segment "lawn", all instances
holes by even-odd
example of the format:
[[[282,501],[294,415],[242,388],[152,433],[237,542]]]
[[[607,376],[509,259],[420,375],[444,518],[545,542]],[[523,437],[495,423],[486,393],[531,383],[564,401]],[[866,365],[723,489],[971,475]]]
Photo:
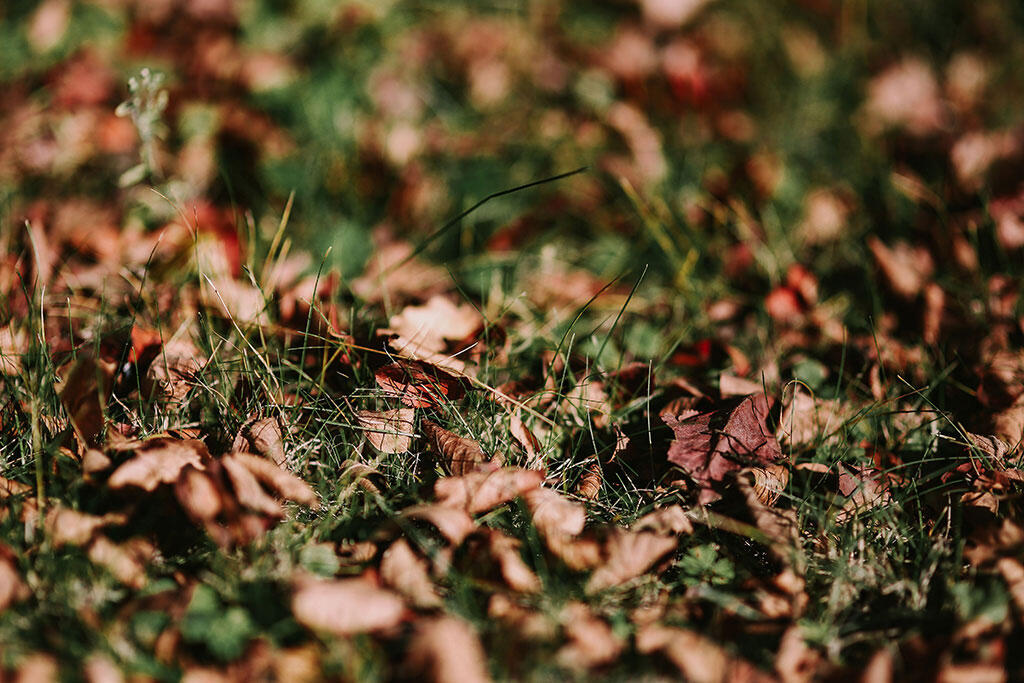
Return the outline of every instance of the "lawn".
[[[434,0],[8,0],[0,13],[0,681],[738,680],[1000,681],[1024,679],[1024,304],[1024,5],[1010,0],[920,2],[700,0]]]

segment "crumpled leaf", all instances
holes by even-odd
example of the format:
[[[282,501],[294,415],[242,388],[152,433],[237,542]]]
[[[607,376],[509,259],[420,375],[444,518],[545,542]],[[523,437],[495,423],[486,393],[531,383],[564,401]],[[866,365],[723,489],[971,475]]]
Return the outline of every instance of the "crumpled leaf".
[[[252,472],[233,454],[222,458],[221,463],[227,474],[239,503],[250,509],[273,518],[284,518],[284,512],[279,502],[265,492]]]
[[[437,618],[420,620],[410,642],[407,654],[407,667],[421,680],[429,680],[438,683],[485,683],[491,680],[486,663],[486,655],[477,635],[471,626],[460,618],[452,616],[442,616]]]
[[[280,421],[275,417],[266,417],[266,418],[248,421],[239,431],[232,445],[232,451],[246,451],[264,456],[279,466],[284,466],[286,462],[284,446],[283,432]]]
[[[443,603],[429,575],[429,565],[427,561],[415,553],[407,541],[403,538],[395,541],[384,553],[381,559],[380,572],[382,581],[404,597],[414,606],[423,609],[439,608]]]
[[[414,410],[410,408],[399,409],[383,411],[374,411],[364,410],[357,413],[356,418],[370,444],[381,453],[390,454],[397,454],[409,451],[414,433]]]
[[[839,463],[839,492],[848,499],[835,519],[839,524],[848,521],[861,512],[888,504],[892,499],[888,479],[885,474],[873,467],[867,466],[849,466]]]
[[[162,484],[175,483],[184,467],[191,466],[199,470],[206,469],[203,460],[210,457],[205,444],[197,439],[175,439],[167,437],[157,437],[133,446],[136,454],[116,469],[108,480],[108,486],[113,489],[135,486],[147,491],[152,491]]]
[[[477,471],[458,477],[448,477],[440,479],[435,483],[434,490],[439,502],[443,505],[465,509],[470,514],[476,514],[490,510],[528,492],[540,486],[544,480],[544,472],[515,468],[502,468],[490,472]]]
[[[173,339],[164,343],[159,349],[147,370],[143,390],[145,394],[159,393],[171,404],[179,403],[185,399],[196,382],[196,377],[206,363],[206,359],[190,339]]]
[[[767,427],[766,420],[769,409],[768,401],[762,393],[734,401],[728,402],[720,409],[702,413],[682,420],[671,414],[663,414],[662,419],[673,430],[675,437],[669,448],[668,460],[677,465],[700,487],[699,504],[704,505],[721,497],[712,487],[723,482],[727,474],[749,465],[763,465],[775,463],[784,459],[776,438]]]
[[[391,591],[385,590],[362,578],[354,578],[329,581],[309,581],[299,586],[293,596],[291,605],[293,614],[298,622],[311,629],[325,632],[338,636],[348,636],[354,634],[391,628],[402,620],[405,607],[400,597]]]
[[[240,462],[266,487],[284,498],[315,509],[318,505],[318,499],[316,494],[308,484],[300,478],[266,459],[245,453],[234,453],[231,457]]]
[[[439,426],[428,420],[424,420],[421,426],[434,452],[441,456],[448,470],[454,475],[458,476],[469,473],[476,469],[479,464],[485,463],[488,459],[480,446],[475,440],[459,436]]]
[[[404,360],[389,364],[377,369],[374,378],[386,396],[400,400],[404,405],[415,408],[436,408],[465,396],[465,387],[458,377],[432,364],[420,361]]]

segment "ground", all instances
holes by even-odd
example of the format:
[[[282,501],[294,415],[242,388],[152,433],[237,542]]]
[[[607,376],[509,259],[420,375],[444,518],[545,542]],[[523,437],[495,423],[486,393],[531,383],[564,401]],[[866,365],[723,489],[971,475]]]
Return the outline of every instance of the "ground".
[[[1007,680],[1024,677],[1024,519],[1024,307],[1019,292],[1024,266],[1024,8],[1008,0],[887,3],[712,0],[414,2],[44,0],[3,4],[0,23],[0,679],[25,680],[850,680]]]

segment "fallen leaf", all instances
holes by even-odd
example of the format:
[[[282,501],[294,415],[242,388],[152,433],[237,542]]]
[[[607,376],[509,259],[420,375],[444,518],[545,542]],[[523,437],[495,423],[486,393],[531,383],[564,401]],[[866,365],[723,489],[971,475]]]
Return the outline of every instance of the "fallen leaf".
[[[444,295],[434,295],[423,306],[408,306],[390,319],[389,326],[405,343],[406,347],[412,345],[434,354],[445,349],[446,341],[460,341],[469,337],[482,327],[483,319],[475,307],[469,304],[456,305]]]
[[[1024,565],[1017,559],[1010,557],[1003,557],[996,561],[996,567],[1005,582],[1012,601],[1017,611],[1019,622],[1024,622]]]
[[[292,611],[297,621],[310,629],[329,633],[338,636],[347,636],[359,633],[388,629],[398,624],[402,619],[405,606],[400,597],[394,593],[380,588],[363,578],[353,578],[330,581],[309,581],[299,586],[292,597]]]
[[[442,457],[447,470],[452,474],[458,476],[472,472],[481,464],[488,460],[481,447],[475,440],[459,436],[442,428],[428,420],[424,420],[421,424],[422,429],[435,453]]]
[[[772,678],[757,671],[747,662],[733,658],[722,648],[710,640],[688,629],[651,624],[638,630],[636,637],[636,649],[642,654],[660,652],[676,666],[684,678],[695,683],[721,683],[725,681],[768,681]]]
[[[111,513],[103,516],[99,516],[83,513],[72,509],[59,506],[55,506],[47,511],[45,523],[45,527],[55,547],[59,548],[64,545],[84,546],[89,542],[98,530],[109,525],[123,525],[127,520],[126,516],[118,513]]]
[[[591,594],[620,585],[648,571],[657,561],[677,547],[678,538],[646,531],[636,532],[613,528],[605,544],[605,561],[591,575],[585,587],[586,594]]]
[[[594,538],[586,536],[575,538],[562,535],[551,535],[544,538],[548,549],[570,569],[574,571],[583,571],[593,569],[601,564],[603,559],[602,545]]]
[[[23,657],[18,661],[17,676],[12,679],[13,683],[56,683],[59,679],[59,669],[57,659],[49,654],[33,653]]]
[[[541,469],[543,465],[541,458],[542,445],[537,437],[525,424],[520,416],[518,407],[510,417],[510,433],[516,441],[525,451],[527,458],[527,467],[530,469]]]
[[[817,670],[821,662],[820,656],[807,645],[801,627],[797,625],[792,625],[784,632],[775,657],[774,669],[782,683],[809,683],[816,678]],[[883,680],[890,681],[891,677]]]
[[[0,543],[0,614],[14,602],[27,598],[30,593],[28,587],[22,579],[17,569],[14,552],[4,544]]]
[[[561,618],[568,642],[559,649],[555,656],[556,660],[561,666],[578,671],[585,671],[612,663],[617,660],[624,648],[624,642],[616,636],[609,625],[602,619],[596,616],[588,606],[583,603],[572,601],[561,611]]]
[[[284,447],[283,431],[279,420],[275,416],[261,419],[248,421],[239,431],[232,445],[232,451],[246,451],[264,456],[279,466],[285,466],[286,458]]]
[[[135,453],[133,457],[115,470],[108,481],[108,486],[113,489],[135,486],[147,491],[152,491],[162,484],[175,483],[184,467],[191,466],[199,470],[206,469],[202,461],[210,457],[205,444],[195,439],[180,440],[166,437],[157,437],[133,446]]]
[[[525,640],[536,641],[545,641],[554,639],[556,635],[554,624],[543,613],[518,604],[506,593],[493,593],[489,599],[487,616],[491,619],[499,619],[515,632],[517,636]]]
[[[383,583],[398,592],[417,608],[428,609],[441,607],[443,603],[429,576],[429,565],[427,561],[416,554],[405,539],[397,539],[384,553],[381,559],[380,573]]]
[[[83,353],[68,370],[60,392],[60,398],[80,444],[80,452],[96,446],[103,440],[104,424],[104,410],[113,388],[113,379],[116,363],[94,358]]]
[[[143,392],[149,395],[157,393],[166,399],[171,405],[183,402],[197,381],[197,376],[206,363],[206,359],[189,339],[172,339],[162,345],[146,371],[146,380],[143,386]]]
[[[448,477],[440,479],[435,483],[434,491],[440,504],[464,509],[470,514],[476,514],[490,510],[528,492],[542,485],[545,476],[543,472],[516,468],[503,468],[489,472],[476,471],[459,477]]]
[[[231,458],[245,466],[262,484],[282,497],[308,507],[318,508],[318,499],[316,494],[308,484],[297,476],[266,459],[244,453],[233,453]]]
[[[932,257],[924,247],[910,245],[904,242],[898,242],[891,247],[887,246],[877,236],[869,236],[868,246],[879,268],[886,283],[895,294],[906,300],[913,300],[922,292],[934,273],[935,267]]]
[[[438,683],[484,683],[491,680],[488,670],[486,655],[477,635],[471,626],[460,618],[452,616],[442,616],[437,618],[420,620],[410,641],[406,659],[406,666],[417,678]]]
[[[840,427],[846,422],[847,418],[839,401],[819,399],[798,386],[784,402],[781,418],[779,422],[778,437],[780,443],[790,445],[796,448],[805,448],[820,444],[835,444],[841,437]]]
[[[680,505],[670,505],[651,512],[639,519],[631,525],[630,530],[635,532],[648,531],[660,534],[676,536],[693,533],[693,525]]]
[[[402,516],[410,519],[426,521],[432,525],[455,547],[459,546],[467,536],[475,530],[476,526],[473,520],[464,510],[441,504],[432,504],[409,507],[402,511]]]
[[[214,481],[208,474],[189,466],[182,473],[175,484],[175,494],[182,507],[191,518],[204,522],[208,522],[214,520],[222,510],[223,504],[221,493]]]
[[[507,585],[515,591],[527,593],[536,593],[541,591],[542,586],[536,574],[526,565],[520,553],[520,542],[513,538],[497,530],[489,529],[487,539],[491,556],[497,561],[501,574]]]
[[[420,361],[400,361],[380,367],[375,374],[376,383],[383,389],[385,396],[398,399],[405,405],[416,408],[437,408],[460,398],[465,394],[465,388],[459,378],[431,364]]]
[[[526,492],[523,497],[530,511],[534,525],[543,536],[576,536],[582,532],[586,521],[586,511],[583,506],[570,500],[561,494],[551,489],[541,487]]]
[[[131,539],[121,544],[116,544],[104,536],[99,536],[90,545],[88,551],[89,558],[93,563],[101,565],[107,568],[113,576],[123,583],[135,589],[142,588],[146,582],[145,566],[156,552],[154,546],[144,539]]]
[[[663,414],[662,419],[674,432],[675,438],[669,447],[668,460],[679,466],[701,488],[698,503],[704,505],[721,497],[712,487],[723,481],[727,473],[741,469],[745,466],[771,464],[784,459],[778,444],[766,424],[769,407],[765,396],[758,394],[728,403],[722,408],[681,420],[670,414]]]
[[[31,486],[12,480],[0,476],[0,502],[10,497],[25,494],[32,490]]]
[[[364,410],[357,413],[356,418],[367,439],[374,448],[383,454],[397,454],[407,452],[411,445],[412,438],[415,432],[414,419],[415,412],[411,407],[380,412]]]
[[[839,524],[848,521],[860,513],[889,503],[892,498],[887,477],[874,467],[866,466],[849,466],[839,463],[839,492],[848,499],[835,519]]]
[[[258,480],[250,470],[238,459],[237,454],[225,456],[220,461],[227,474],[239,503],[250,509],[273,518],[284,518],[284,512],[280,504],[263,490]]]
[[[600,493],[601,488],[603,481],[603,472],[599,461],[596,456],[591,456],[587,461],[585,465],[584,474],[580,480],[577,490],[578,495],[589,500],[595,500]]]

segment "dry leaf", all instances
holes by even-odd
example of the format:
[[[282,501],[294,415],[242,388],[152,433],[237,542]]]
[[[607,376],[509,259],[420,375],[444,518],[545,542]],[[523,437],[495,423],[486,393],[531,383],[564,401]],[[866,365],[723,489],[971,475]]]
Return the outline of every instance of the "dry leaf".
[[[907,300],[913,300],[922,292],[934,273],[935,268],[933,259],[927,250],[920,246],[911,246],[904,242],[898,242],[890,248],[874,235],[868,238],[868,246],[887,284],[896,295]]]
[[[420,620],[410,642],[406,660],[408,668],[416,674],[415,678],[441,683],[484,683],[491,680],[487,666],[486,654],[473,628],[463,620],[453,616],[443,616],[435,619]]]
[[[408,306],[398,314],[391,317],[389,324],[390,328],[409,344],[434,353],[442,351],[446,345],[446,340],[460,341],[469,337],[482,327],[483,320],[479,312],[470,304],[455,305],[446,296],[434,295],[423,306]]]
[[[88,657],[84,664],[83,675],[87,683],[124,683],[124,676],[114,661],[104,654],[94,653]]]
[[[7,498],[24,494],[32,490],[31,486],[12,480],[0,476],[0,501],[6,500]]]
[[[172,339],[162,345],[146,372],[146,382],[142,390],[148,394],[159,392],[170,404],[179,403],[185,399],[196,382],[196,377],[206,363],[206,359],[189,339]]]
[[[680,505],[673,505],[660,508],[638,519],[629,529],[634,532],[647,531],[665,535],[675,535],[692,534],[693,528],[690,520]]]
[[[561,666],[578,671],[584,671],[611,663],[618,659],[624,647],[623,641],[615,636],[611,628],[605,621],[594,615],[587,605],[575,601],[569,603],[562,611],[561,616],[568,642],[559,649],[555,656],[557,661]]]
[[[223,508],[223,502],[220,491],[213,479],[206,473],[188,466],[182,473],[175,485],[175,494],[182,507],[191,518],[204,522],[213,521]]]
[[[398,409],[378,412],[365,410],[357,413],[356,418],[367,439],[375,449],[382,453],[389,454],[397,454],[407,452],[411,445],[412,437],[415,433],[414,420],[415,411],[411,408]]]
[[[459,546],[467,536],[475,530],[476,526],[472,519],[464,510],[440,504],[414,506],[403,510],[401,514],[406,518],[425,521],[436,527],[441,534],[455,547]]]
[[[15,683],[56,683],[59,679],[59,669],[57,660],[50,654],[34,653],[24,657],[18,661],[17,676],[11,680]]]
[[[28,587],[23,581],[17,569],[14,553],[5,545],[0,542],[0,614],[14,602],[28,597],[30,593]]]
[[[405,607],[400,597],[394,593],[380,588],[365,579],[355,578],[330,581],[310,581],[299,586],[292,598],[292,611],[297,621],[310,629],[326,632],[338,636],[348,636],[354,634],[391,628],[401,621]]]
[[[490,510],[528,492],[540,486],[544,480],[544,475],[541,471],[512,468],[504,468],[488,472],[477,471],[458,477],[450,477],[439,479],[435,484],[434,490],[439,502],[443,505],[465,509],[470,514],[476,514]]]
[[[155,548],[147,541],[143,539],[132,539],[121,544],[114,543],[104,536],[99,536],[93,541],[88,550],[89,559],[93,562],[107,568],[113,576],[123,583],[135,589],[142,588],[146,582],[145,566],[156,552]]]
[[[817,653],[808,646],[805,640],[800,626],[795,625],[788,627],[783,635],[776,655],[774,667],[781,683],[810,683],[814,678],[821,660]]]
[[[760,678],[767,681],[772,679],[764,675],[758,676],[758,672],[745,662],[733,659],[726,651],[710,640],[687,629],[663,626],[659,624],[651,624],[640,629],[636,636],[636,648],[642,655],[660,651],[677,667],[684,678],[695,683],[720,683],[739,680],[750,681]]]
[[[103,440],[104,424],[104,410],[113,387],[113,376],[116,369],[115,363],[97,359],[87,355],[80,355],[78,359],[68,370],[60,392],[60,398],[79,441],[81,452],[96,446]]]
[[[635,532],[614,528],[606,541],[605,549],[606,561],[591,574],[585,589],[589,595],[624,583],[648,571],[657,561],[677,547],[678,539],[674,536],[667,536],[647,531]]]
[[[682,420],[671,414],[663,414],[662,419],[673,430],[675,437],[669,448],[668,460],[677,465],[701,488],[699,504],[706,504],[721,497],[711,487],[723,481],[726,475],[747,465],[762,465],[775,463],[783,459],[778,443],[766,424],[769,407],[767,399],[761,394],[726,403],[723,408],[707,412]]]
[[[427,419],[420,424],[434,452],[441,456],[446,467],[453,475],[458,476],[466,474],[475,470],[479,464],[485,463],[488,459],[478,443],[474,440],[462,437],[442,428]]]
[[[281,505],[264,491],[259,482],[250,469],[238,459],[238,453],[222,457],[221,463],[228,475],[238,501],[243,505],[253,510],[273,518],[284,518],[284,513]]]
[[[600,492],[603,481],[603,472],[599,461],[595,455],[587,459],[583,476],[580,480],[577,490],[578,495],[589,500],[595,500]]]
[[[527,457],[527,467],[530,469],[541,469],[543,465],[540,455],[541,455],[542,446],[538,438],[525,425],[519,414],[519,410],[517,408],[510,418],[510,432],[513,437],[523,448]]]
[[[184,467],[191,466],[199,470],[206,469],[202,461],[210,457],[204,443],[195,439],[178,440],[166,437],[158,437],[134,446],[135,455],[116,469],[108,481],[109,488],[116,489],[133,486],[152,491],[162,484],[175,483]]]
[[[385,396],[398,399],[405,405],[416,408],[437,408],[460,398],[465,395],[465,387],[459,378],[432,364],[420,361],[411,360],[392,363],[377,369],[375,379],[378,385],[383,389]]]
[[[380,566],[380,574],[383,582],[406,598],[414,606],[423,609],[429,609],[441,607],[443,603],[429,576],[429,566],[427,561],[416,554],[405,539],[398,539],[383,554]]]
[[[548,488],[537,488],[527,492],[523,497],[531,513],[534,525],[544,537],[556,535],[569,536],[576,536],[582,532],[586,521],[586,512],[582,505],[571,501],[561,494]]]
[[[821,443],[832,444],[839,439],[839,429],[846,420],[842,407],[838,401],[818,399],[799,387],[794,390],[783,408],[778,431],[778,438],[781,443],[791,445],[795,448],[806,448]]]
[[[46,513],[45,527],[55,547],[60,547],[66,544],[80,546],[86,545],[92,538],[98,530],[108,525],[123,525],[127,520],[126,516],[118,513],[112,513],[102,516],[91,515],[67,508],[55,506]]]
[[[518,540],[504,534],[497,530],[489,529],[488,534],[488,544],[491,555],[497,561],[502,576],[511,589],[516,591],[528,593],[536,593],[541,591],[542,587],[540,581],[536,575],[524,562],[520,553],[520,544]]]
[[[509,594],[502,593],[493,593],[490,598],[488,605],[488,618],[493,619],[499,619],[515,632],[518,637],[526,640],[541,641],[552,640],[556,635],[556,631],[551,621],[541,612],[522,606],[513,601]]]
[[[587,536],[576,538],[560,535],[550,535],[545,538],[548,549],[570,569],[574,571],[583,571],[595,568],[601,564],[603,558],[602,545],[595,539]]]
[[[284,447],[283,432],[279,420],[275,417],[268,417],[262,419],[249,421],[241,428],[232,445],[232,450],[252,452],[267,458],[279,466],[285,466],[286,458]]]
[[[243,453],[234,453],[231,457],[242,464],[266,487],[284,498],[315,509],[318,505],[318,498],[312,488],[303,480],[266,459]]]

